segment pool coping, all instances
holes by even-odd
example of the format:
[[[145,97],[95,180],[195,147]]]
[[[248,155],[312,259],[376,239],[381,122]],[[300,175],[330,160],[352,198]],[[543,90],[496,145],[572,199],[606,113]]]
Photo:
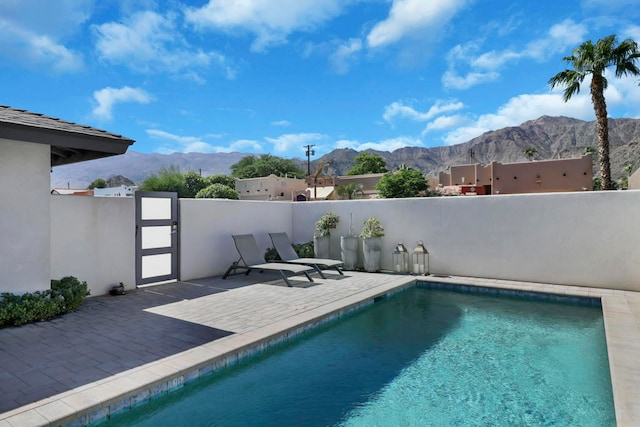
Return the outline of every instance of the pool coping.
[[[640,358],[640,294],[635,292],[546,284],[451,276],[407,276],[358,273],[352,275],[359,281],[376,278],[372,287],[309,309],[301,308],[299,312],[268,324],[228,336],[162,359],[24,406],[0,415],[0,427],[31,425],[59,425],[78,426],[91,424],[144,403],[149,400],[183,386],[215,370],[234,363],[243,358],[365,305],[373,303],[377,297],[394,293],[415,285],[416,281],[494,288],[503,290],[600,299],[604,320],[617,426],[636,425],[640,424],[640,370],[633,363]]]

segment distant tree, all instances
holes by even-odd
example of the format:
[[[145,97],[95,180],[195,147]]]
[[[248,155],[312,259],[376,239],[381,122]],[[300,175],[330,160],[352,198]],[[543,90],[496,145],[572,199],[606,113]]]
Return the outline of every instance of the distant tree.
[[[523,151],[529,160],[530,161],[532,161],[537,151],[534,147],[528,146],[530,147],[526,147]]]
[[[360,152],[354,159],[354,166],[348,171],[346,175],[360,175],[378,173],[384,173],[388,172],[384,158],[377,154],[373,154],[365,152]]]
[[[98,188],[107,188],[107,184],[105,180],[102,178],[97,178],[89,184],[88,189],[92,189],[91,190]]]
[[[634,165],[632,164],[627,164],[623,169],[624,175],[618,181],[618,187],[621,188],[627,189],[628,187],[630,176],[633,174],[634,170]]]
[[[336,193],[340,199],[349,199],[347,200],[355,199],[358,194],[363,194],[363,187],[361,184],[353,183],[343,185],[339,185],[336,189]]]
[[[143,182],[140,187],[140,191],[159,191],[174,192],[178,193],[178,197],[184,198],[189,196],[189,192],[186,187],[185,176],[180,171],[179,167],[173,165],[168,167],[164,166],[157,171],[148,176]]]
[[[232,188],[223,184],[218,183],[214,183],[205,188],[201,190],[196,194],[196,198],[214,198],[235,199],[235,200],[239,199],[238,193]]]
[[[624,168],[624,172],[628,179],[633,173],[634,171],[634,165],[632,164],[627,164]]]
[[[286,176],[294,178],[303,178],[307,175],[303,169],[292,161],[267,154],[256,157],[252,155],[244,157],[237,163],[230,167],[232,176],[238,178],[252,178],[265,177],[271,174],[278,176]]]
[[[595,148],[590,146],[586,146],[588,147],[584,147],[583,151],[583,155],[590,154],[594,155],[594,158],[596,154],[597,156],[597,152]]]
[[[385,174],[380,180],[376,186],[380,196],[384,198],[394,198],[417,197],[421,192],[429,190],[429,182],[425,179],[424,175],[421,171],[410,168],[406,168]]]
[[[190,171],[184,174],[185,196],[189,198],[194,198],[198,192],[208,186],[207,180],[199,174],[193,171]]]
[[[564,69],[549,80],[550,87],[565,86],[563,98],[566,103],[572,96],[579,93],[581,84],[587,75],[591,75],[590,93],[596,117],[596,127],[598,143],[601,185],[603,190],[609,190],[614,188],[611,178],[609,151],[608,118],[604,90],[608,87],[608,82],[604,75],[607,68],[615,66],[615,76],[619,78],[627,75],[636,76],[640,75],[640,70],[636,63],[640,55],[637,43],[631,39],[626,39],[618,44],[615,34],[598,40],[595,44],[589,39],[573,50],[571,56],[564,57],[563,60],[571,65],[572,69]]]
[[[205,180],[207,184],[207,186],[212,184],[219,183],[227,186],[231,188],[235,188],[235,181],[234,177],[222,174],[216,174],[205,178]]]

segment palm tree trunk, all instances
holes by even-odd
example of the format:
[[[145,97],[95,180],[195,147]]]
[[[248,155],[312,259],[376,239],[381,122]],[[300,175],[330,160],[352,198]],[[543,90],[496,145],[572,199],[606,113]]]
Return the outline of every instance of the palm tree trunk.
[[[604,93],[604,79],[602,75],[594,74],[592,78],[591,87],[591,95],[596,117],[596,126],[598,142],[599,160],[601,179],[601,185],[603,190],[609,190],[613,189],[611,178],[609,153],[608,122],[606,104]]]

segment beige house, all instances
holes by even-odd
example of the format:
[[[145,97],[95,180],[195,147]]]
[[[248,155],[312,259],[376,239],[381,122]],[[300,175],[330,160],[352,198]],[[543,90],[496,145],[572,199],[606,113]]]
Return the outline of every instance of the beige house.
[[[305,180],[296,178],[280,177],[273,174],[266,177],[239,179],[235,179],[235,189],[238,193],[240,200],[286,201],[290,201],[295,200],[294,195],[297,191],[306,190],[306,185]]]
[[[638,169],[629,177],[628,182],[628,189],[640,189],[640,169]]]
[[[362,193],[355,195],[355,199],[370,199],[378,197],[378,192],[376,189],[376,185],[385,174],[383,173],[377,173],[375,174],[354,175],[340,176],[334,178],[334,183],[336,188],[350,184],[356,184],[360,186]]]
[[[504,164],[497,162],[493,162],[487,165],[473,164],[452,166],[449,172],[439,172],[439,184],[444,187],[455,186],[461,187],[461,193],[494,194],[537,193],[548,192],[587,191],[592,189],[593,183],[593,161],[591,153],[578,158],[546,160]]]

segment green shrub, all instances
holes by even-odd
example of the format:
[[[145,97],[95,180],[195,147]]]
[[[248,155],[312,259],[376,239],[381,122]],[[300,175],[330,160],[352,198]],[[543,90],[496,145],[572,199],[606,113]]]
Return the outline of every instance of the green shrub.
[[[198,192],[195,197],[198,198],[219,198],[239,200],[238,194],[235,189],[219,183],[214,183],[203,189]]]
[[[292,244],[295,251],[300,258],[314,258],[314,248],[313,241],[311,241],[306,243]],[[273,261],[277,261],[281,260],[275,248],[267,248],[264,257],[267,262]]]
[[[28,323],[50,319],[56,316],[77,310],[80,305],[89,293],[86,282],[81,282],[75,277],[69,276],[58,280],[52,280],[50,290],[27,293],[20,295],[5,293],[0,294],[0,327],[9,326],[16,326]]]
[[[51,280],[51,298],[59,301],[62,314],[78,310],[77,309],[89,293],[88,287],[86,282],[81,282],[76,278],[72,276],[68,276],[58,280]]]
[[[314,256],[314,246],[313,241],[312,241],[305,243],[293,244],[294,249],[300,258],[313,258]]]

